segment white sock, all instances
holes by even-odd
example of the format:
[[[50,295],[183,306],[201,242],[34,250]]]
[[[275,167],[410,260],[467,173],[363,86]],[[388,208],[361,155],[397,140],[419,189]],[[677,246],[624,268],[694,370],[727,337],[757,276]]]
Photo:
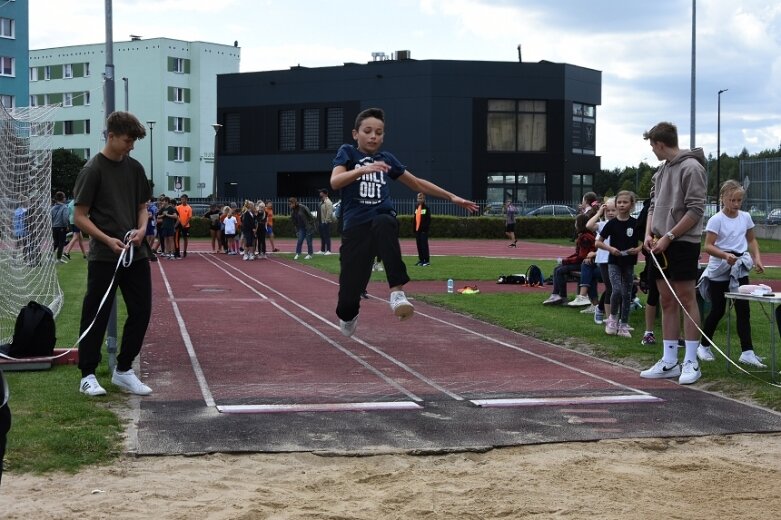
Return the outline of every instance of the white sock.
[[[685,348],[686,350],[684,358],[684,362],[691,361],[697,364],[697,349],[699,345],[699,340],[685,340]]]
[[[671,340],[663,339],[663,361],[667,364],[672,364],[678,362],[678,340]]]

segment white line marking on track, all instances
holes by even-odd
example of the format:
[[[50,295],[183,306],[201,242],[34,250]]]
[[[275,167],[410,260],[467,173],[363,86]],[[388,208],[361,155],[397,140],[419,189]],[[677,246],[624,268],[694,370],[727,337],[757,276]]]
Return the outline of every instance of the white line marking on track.
[[[662,402],[663,399],[650,395],[630,394],[632,395],[595,396],[573,397],[533,398],[482,399],[469,400],[471,403],[481,407],[513,407],[546,406],[583,405],[613,403],[656,402]]]
[[[278,405],[274,404],[262,405],[236,405],[216,406],[219,412],[229,414],[277,413],[304,412],[330,412],[355,411],[400,410],[409,410],[422,409],[423,407],[411,401],[401,401],[399,402],[373,402],[351,403],[336,403],[284,404]]]
[[[424,400],[408,390],[396,381],[368,363],[352,352],[330,338],[274,301],[272,301],[265,295],[218,264],[217,261],[204,255],[207,261],[263,299],[268,301],[282,312],[315,334],[323,340],[372,372],[384,381],[414,401]],[[240,274],[277,295],[281,298],[311,315],[330,326],[339,329],[334,324],[315,312],[244,272],[232,265],[224,261],[219,261]],[[431,382],[432,387],[439,388],[435,383]],[[403,368],[403,364],[395,363]],[[407,370],[412,372],[412,368]]]
[[[205,403],[207,407],[211,408],[216,405],[210,390],[201,366],[198,360],[190,337],[180,311],[173,295],[171,287],[161,262],[157,263],[164,282],[179,328],[186,349]]]

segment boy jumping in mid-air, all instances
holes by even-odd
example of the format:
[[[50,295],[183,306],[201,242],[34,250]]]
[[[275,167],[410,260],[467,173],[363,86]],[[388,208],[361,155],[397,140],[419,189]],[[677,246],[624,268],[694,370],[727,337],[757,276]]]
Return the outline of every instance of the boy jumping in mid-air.
[[[333,162],[330,187],[341,190],[343,228],[340,252],[340,287],[336,313],[340,320],[340,331],[346,336],[352,336],[356,329],[361,297],[369,280],[375,255],[383,260],[390,291],[390,307],[400,320],[408,319],[415,311],[403,292],[403,287],[409,280],[398,240],[398,223],[386,179],[398,180],[414,191],[448,200],[472,212],[477,211],[477,205],[412,174],[390,152],[380,151],[384,137],[384,112],[378,108],[370,108],[363,111],[357,116],[352,134],[357,146],[345,144],[341,146]]]

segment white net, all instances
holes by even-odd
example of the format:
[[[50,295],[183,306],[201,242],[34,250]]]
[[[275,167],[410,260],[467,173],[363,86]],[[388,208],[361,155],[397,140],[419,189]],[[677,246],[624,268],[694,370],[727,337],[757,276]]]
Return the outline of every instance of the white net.
[[[51,140],[53,125],[51,115],[57,107],[45,106],[7,110],[0,106],[0,343],[7,343],[12,339],[17,313],[31,300],[49,307],[57,316],[62,306],[63,296],[59,283],[52,249],[53,245],[51,221]]]

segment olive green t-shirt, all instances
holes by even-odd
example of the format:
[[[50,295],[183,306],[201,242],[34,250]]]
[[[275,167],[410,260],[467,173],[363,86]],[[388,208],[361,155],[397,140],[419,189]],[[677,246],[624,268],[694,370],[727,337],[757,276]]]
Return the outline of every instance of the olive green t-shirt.
[[[149,201],[152,194],[142,165],[132,157],[126,156],[120,161],[112,161],[100,153],[91,158],[85,165],[77,178],[74,190],[76,205],[87,206],[90,220],[102,231],[109,236],[122,240],[127,232],[137,228],[139,207]],[[90,241],[89,261],[97,261],[116,262],[119,257],[108,246],[92,237]],[[134,261],[148,258],[148,247],[134,247]]]

